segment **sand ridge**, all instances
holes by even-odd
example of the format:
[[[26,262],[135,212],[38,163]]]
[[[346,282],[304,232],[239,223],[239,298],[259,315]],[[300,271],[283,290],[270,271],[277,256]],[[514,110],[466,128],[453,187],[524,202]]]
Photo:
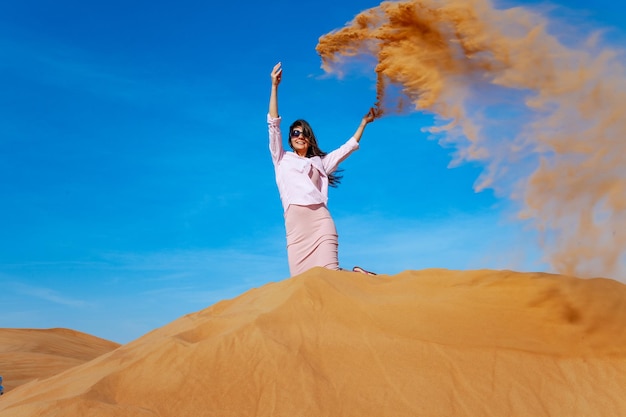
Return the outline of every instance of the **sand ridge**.
[[[64,416],[171,416],[192,415],[215,416],[521,416],[551,416],[626,415],[626,401],[623,394],[626,376],[626,286],[610,279],[579,279],[557,275],[491,271],[452,271],[436,269],[370,277],[353,273],[316,268],[296,277],[271,283],[179,319],[109,353],[43,381],[27,384],[12,391],[0,401],[0,416],[49,416],[62,410]]]
[[[7,392],[25,383],[38,379],[43,379],[61,372],[65,370],[91,360],[120,346],[118,343],[113,342],[73,330],[61,328],[49,329],[22,329],[2,328],[0,332],[0,373],[4,378],[4,387]]]

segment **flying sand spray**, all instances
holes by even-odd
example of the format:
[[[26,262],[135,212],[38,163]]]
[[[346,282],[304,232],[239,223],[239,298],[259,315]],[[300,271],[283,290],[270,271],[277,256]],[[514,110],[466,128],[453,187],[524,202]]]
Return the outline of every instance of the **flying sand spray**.
[[[415,0],[401,2],[387,2],[359,14],[345,27],[322,36],[317,46],[325,71],[341,75],[346,63],[359,63],[362,57],[375,57],[374,70],[377,76],[377,116],[405,110],[408,103],[415,110],[433,114],[437,123],[429,131],[456,150],[454,164],[471,161],[482,163],[484,170],[474,187],[478,191],[488,188],[516,203],[518,215],[539,231],[547,260],[556,272],[586,277],[599,276],[626,279],[626,73],[621,51],[600,45],[600,35],[594,34],[574,45],[566,45],[548,30],[552,21],[526,8],[496,9],[488,0]],[[577,29],[562,25],[562,34],[574,35]]]

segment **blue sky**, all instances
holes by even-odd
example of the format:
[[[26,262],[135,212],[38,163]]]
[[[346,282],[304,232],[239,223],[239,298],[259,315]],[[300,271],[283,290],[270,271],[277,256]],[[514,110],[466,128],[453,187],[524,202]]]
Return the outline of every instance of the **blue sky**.
[[[0,327],[37,328],[66,327],[125,343],[182,316],[253,288],[288,277],[282,210],[267,146],[266,116],[272,65],[281,60],[285,71],[280,91],[280,112],[286,122],[303,116],[312,124],[324,150],[331,150],[348,139],[375,98],[374,79],[366,74],[324,78],[315,49],[319,36],[341,27],[361,11],[379,4],[374,1],[321,1],[301,7],[290,1],[250,2],[199,2],[25,0],[0,2]],[[525,271],[546,270],[534,233],[512,219],[509,204],[488,190],[477,194],[472,188],[483,167],[464,165],[450,169],[451,152],[429,138],[421,129],[433,124],[430,115],[414,114],[381,118],[366,128],[360,150],[343,163],[344,178],[340,187],[330,191],[330,205],[340,236],[340,263],[345,268],[357,264],[385,274],[435,267],[454,269],[503,268]],[[624,7],[612,0],[561,3],[560,15],[587,28],[608,26],[620,32],[626,27]]]

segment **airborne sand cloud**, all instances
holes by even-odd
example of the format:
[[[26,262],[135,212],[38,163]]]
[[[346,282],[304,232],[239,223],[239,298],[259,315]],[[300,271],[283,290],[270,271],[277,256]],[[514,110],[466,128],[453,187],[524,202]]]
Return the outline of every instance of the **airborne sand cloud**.
[[[576,43],[569,38],[567,44],[551,30],[551,21],[537,12],[520,7],[500,10],[487,0],[416,0],[401,2],[387,2],[359,14],[346,27],[321,36],[317,48],[326,71],[340,75],[351,65],[372,65],[377,77],[377,103],[382,115],[412,110],[433,113],[436,124],[428,129],[444,144],[456,148],[454,164],[476,161],[485,167],[475,186],[477,191],[491,187],[499,195],[517,203],[518,217],[539,231],[547,260],[555,271],[565,274],[626,278],[626,143],[623,139],[626,133],[626,74],[622,51],[602,45],[600,34],[594,33]],[[364,57],[375,57],[375,64],[368,64]]]

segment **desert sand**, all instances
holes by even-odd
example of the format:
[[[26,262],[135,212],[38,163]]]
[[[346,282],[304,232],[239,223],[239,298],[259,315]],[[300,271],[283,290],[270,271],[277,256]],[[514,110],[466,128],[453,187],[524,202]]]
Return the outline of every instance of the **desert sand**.
[[[378,116],[417,112],[436,115],[432,127],[416,122],[415,129],[429,132],[446,149],[454,149],[450,167],[466,163],[483,169],[473,185],[476,192],[492,189],[497,196],[511,202],[517,218],[538,235],[543,260],[559,273],[579,277],[626,277],[624,258],[626,243],[626,178],[624,171],[626,124],[626,69],[623,42],[615,42],[611,29],[585,27],[550,8],[485,0],[400,0],[382,2],[377,6],[361,11],[342,28],[337,28],[320,37],[316,48],[325,71],[341,79],[350,73],[376,75],[376,103]]]
[[[57,416],[371,416],[626,416],[626,286],[611,279],[581,279],[551,274],[485,270],[475,271],[424,270],[374,276],[315,268],[302,275],[268,284],[179,319],[110,352],[44,380],[34,381],[18,386],[0,399],[0,417]]]
[[[67,329],[59,328],[55,329],[0,329],[0,373],[4,378],[3,384],[7,392],[22,384],[38,379],[46,378],[91,360],[118,347],[119,344],[79,332]]]

